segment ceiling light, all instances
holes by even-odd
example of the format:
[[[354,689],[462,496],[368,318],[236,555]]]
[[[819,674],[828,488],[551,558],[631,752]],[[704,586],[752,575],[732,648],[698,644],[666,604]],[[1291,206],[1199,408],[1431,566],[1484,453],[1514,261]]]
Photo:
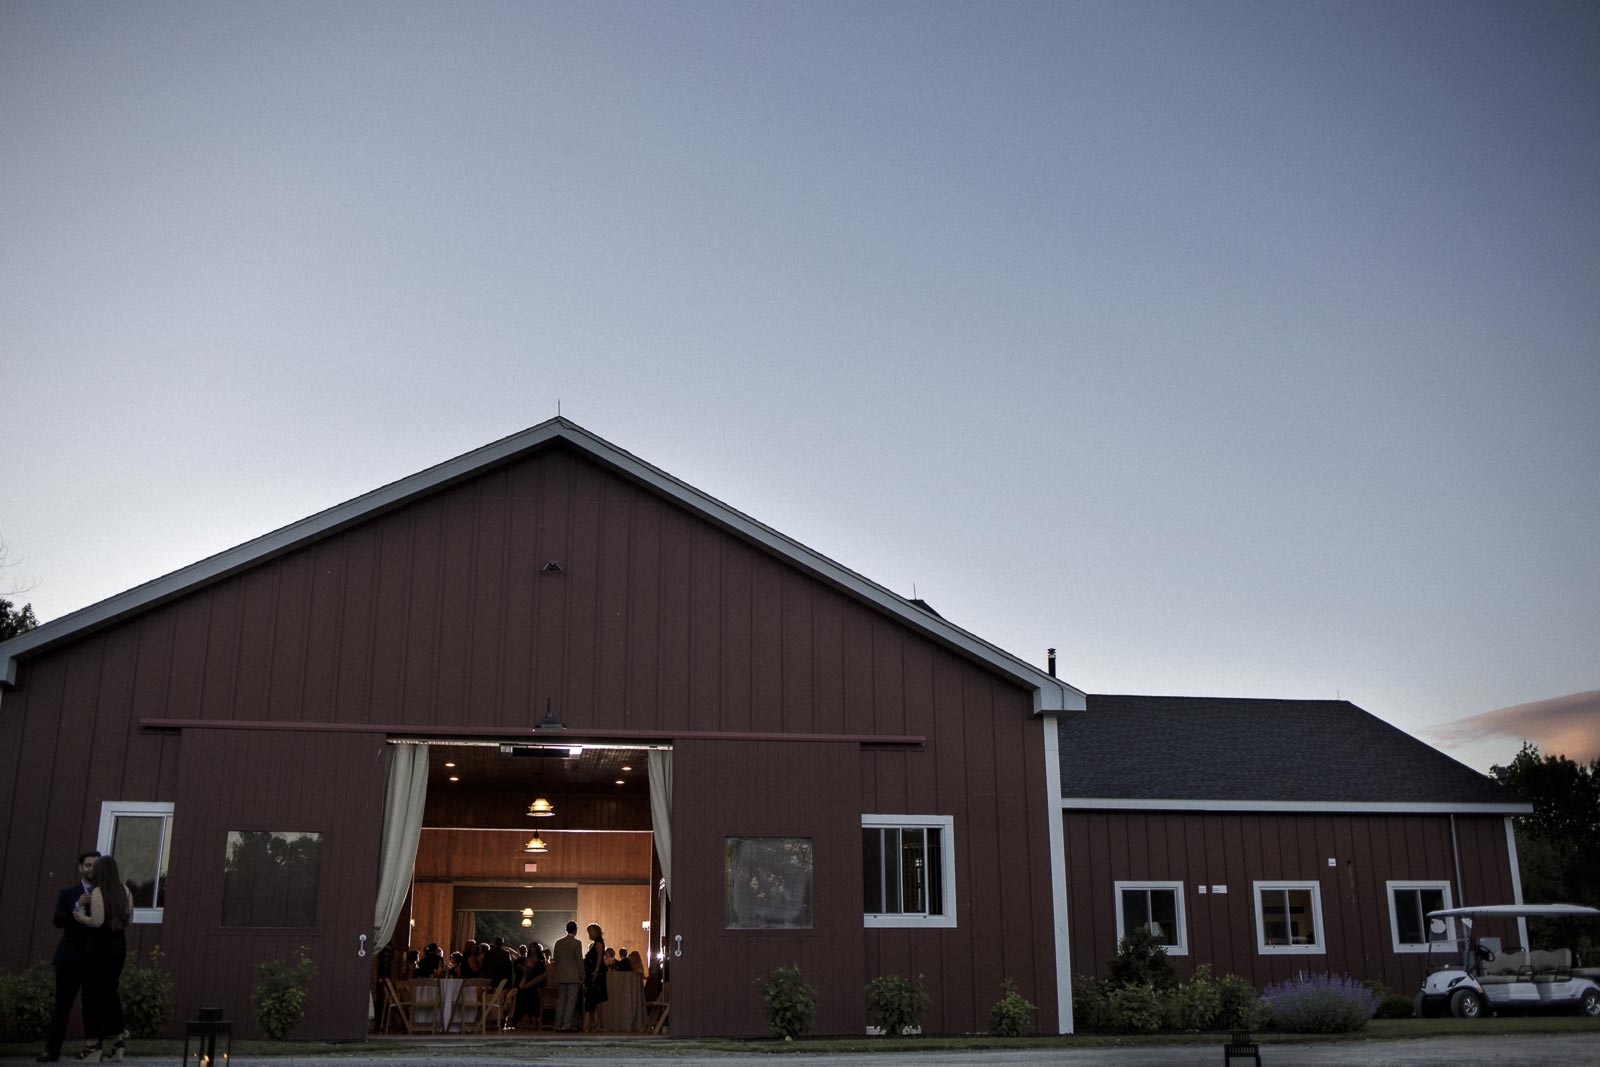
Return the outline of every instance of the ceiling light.
[[[530,805],[527,814],[531,817],[549,817],[554,815],[553,807],[547,798],[536,798]]]
[[[633,769],[633,767],[629,765],[624,765],[621,769],[625,772],[631,772]]]
[[[459,782],[460,780],[459,776],[452,775],[447,779],[451,782]]]
[[[525,917],[521,919],[521,926],[525,928],[531,927],[533,925],[533,921],[531,917]]]
[[[521,851],[528,854],[542,854],[548,852],[548,847],[539,835],[536,834],[529,839]]]
[[[447,761],[442,765],[446,768],[454,768],[458,765],[452,761]]]
[[[615,784],[619,786],[627,784],[624,779],[615,779]]]
[[[531,919],[535,913],[531,907],[526,907],[521,910],[522,917],[526,919]]]

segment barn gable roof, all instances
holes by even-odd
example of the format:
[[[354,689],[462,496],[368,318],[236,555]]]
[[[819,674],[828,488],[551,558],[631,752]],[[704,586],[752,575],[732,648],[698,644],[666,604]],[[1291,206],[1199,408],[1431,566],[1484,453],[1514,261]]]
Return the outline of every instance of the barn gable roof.
[[[204,587],[273,558],[546,447],[564,445],[748,541],[1033,692],[1035,712],[1082,710],[1085,695],[1075,688],[682,481],[566,419],[558,417],[442,463],[45,624],[0,645],[0,685],[15,686],[18,659],[104,627]]]
[[[1317,811],[1525,813],[1532,808],[1492,780],[1348,701],[1089,695],[1085,713],[1067,717],[1059,725],[1063,804],[1072,808]]]

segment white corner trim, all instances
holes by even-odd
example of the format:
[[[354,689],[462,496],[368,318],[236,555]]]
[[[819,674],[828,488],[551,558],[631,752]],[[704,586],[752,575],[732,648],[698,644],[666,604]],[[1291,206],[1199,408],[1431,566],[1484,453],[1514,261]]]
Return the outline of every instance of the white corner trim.
[[[563,418],[558,417],[442,463],[45,624],[0,645],[0,685],[15,686],[17,657],[162,603],[288,551],[301,544],[399,506],[415,496],[445,487],[558,438],[722,527],[760,545],[810,574],[879,608],[917,630],[987,666],[1032,692],[1034,714],[1057,710],[1085,710],[1086,694],[1043,670],[922,609],[889,590]]]
[[[1469,803],[1382,801],[1207,800],[1148,798],[1129,799],[1090,797],[1066,797],[1061,802],[1061,808],[1091,810],[1208,811],[1403,814],[1488,814],[1492,815],[1531,814],[1532,804],[1506,803]]]
[[[1520,874],[1520,863],[1514,831],[1513,819],[1509,816],[1504,820],[1514,904],[1525,904]],[[1517,922],[1521,944],[1525,947],[1529,945],[1529,941],[1526,917],[1518,917]]]
[[[1075,1021],[1073,1016],[1068,892],[1067,885],[1063,809],[1060,804],[1047,804],[1050,866],[1057,987],[1058,1030],[1062,1035],[1074,1032]],[[1047,798],[1061,796],[1061,776],[1058,717],[1047,714],[1042,717],[1045,743],[1044,748],[1046,767],[1045,783]]]

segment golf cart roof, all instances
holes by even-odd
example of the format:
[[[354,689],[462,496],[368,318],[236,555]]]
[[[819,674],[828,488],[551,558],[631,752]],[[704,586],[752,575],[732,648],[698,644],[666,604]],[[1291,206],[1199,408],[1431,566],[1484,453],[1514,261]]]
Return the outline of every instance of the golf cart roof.
[[[1593,907],[1569,904],[1503,904],[1453,908],[1428,912],[1428,918],[1470,917],[1554,917],[1577,916],[1600,916],[1600,910]]]

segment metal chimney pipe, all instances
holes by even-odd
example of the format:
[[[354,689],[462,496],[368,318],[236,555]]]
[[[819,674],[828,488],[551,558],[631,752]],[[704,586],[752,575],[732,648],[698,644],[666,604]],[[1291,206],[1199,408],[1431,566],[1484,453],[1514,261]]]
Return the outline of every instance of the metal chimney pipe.
[[[1050,676],[1055,678],[1056,674],[1056,649],[1053,647],[1047,649],[1047,669]]]

